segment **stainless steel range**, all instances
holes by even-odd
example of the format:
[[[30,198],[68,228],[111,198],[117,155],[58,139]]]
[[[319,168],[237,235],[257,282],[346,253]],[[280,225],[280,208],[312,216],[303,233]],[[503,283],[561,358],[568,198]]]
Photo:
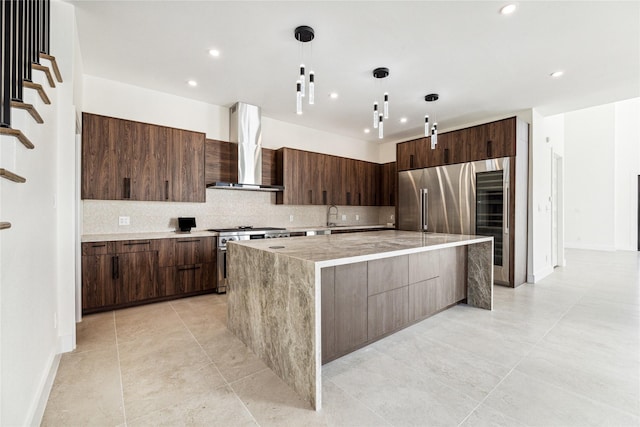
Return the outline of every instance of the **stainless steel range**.
[[[240,226],[241,227],[222,229],[209,229],[208,231],[218,232],[217,262],[218,264],[218,283],[216,291],[219,295],[227,292],[227,242],[232,241],[236,241],[260,239],[266,239],[286,237],[290,236],[289,232],[284,228],[264,227]]]

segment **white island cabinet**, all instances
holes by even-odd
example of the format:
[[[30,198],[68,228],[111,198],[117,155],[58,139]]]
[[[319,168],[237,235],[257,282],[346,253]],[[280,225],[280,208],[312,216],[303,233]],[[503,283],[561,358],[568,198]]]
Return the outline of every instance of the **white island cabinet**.
[[[228,328],[237,336],[281,378],[317,410],[321,409],[321,365],[458,303],[465,302],[471,306],[491,310],[493,305],[493,238],[489,237],[387,230],[374,232],[238,242],[228,244]]]

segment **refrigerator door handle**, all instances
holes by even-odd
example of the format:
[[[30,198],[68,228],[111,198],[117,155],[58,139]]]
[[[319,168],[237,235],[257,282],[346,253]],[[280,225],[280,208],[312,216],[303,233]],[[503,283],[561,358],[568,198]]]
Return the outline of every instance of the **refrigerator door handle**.
[[[509,233],[509,226],[510,228],[509,219],[510,206],[509,203],[510,193],[509,188],[509,184],[505,184],[505,205],[503,209],[503,214],[505,219],[504,224],[505,222],[505,232],[504,232],[507,236]]]
[[[420,190],[421,194],[421,199],[422,227],[422,231],[427,231],[428,229],[428,190],[424,188]]]

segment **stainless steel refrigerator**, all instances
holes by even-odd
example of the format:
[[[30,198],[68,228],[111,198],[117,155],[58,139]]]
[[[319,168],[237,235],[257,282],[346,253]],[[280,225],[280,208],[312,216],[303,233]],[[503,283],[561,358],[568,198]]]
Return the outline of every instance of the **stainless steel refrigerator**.
[[[398,229],[406,230],[474,235],[486,235],[494,237],[494,281],[498,283],[509,284],[509,272],[512,267],[509,263],[509,190],[510,158],[494,159],[400,172],[398,176]]]

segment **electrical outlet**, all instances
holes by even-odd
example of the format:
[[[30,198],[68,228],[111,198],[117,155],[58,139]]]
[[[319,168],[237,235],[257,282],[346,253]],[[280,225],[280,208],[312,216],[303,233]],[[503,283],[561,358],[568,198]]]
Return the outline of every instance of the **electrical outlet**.
[[[130,225],[130,217],[128,216],[119,216],[119,225],[122,226],[126,225]]]
[[[344,213],[341,218],[342,218],[343,222],[344,221],[348,218],[347,217]]]
[[[358,214],[355,215],[355,220],[358,221],[359,221],[359,217],[360,218]]]
[[[394,220],[394,214],[391,214],[390,217],[391,220]]]
[[[289,221],[292,222],[294,221],[294,216],[292,215],[289,216]]]

